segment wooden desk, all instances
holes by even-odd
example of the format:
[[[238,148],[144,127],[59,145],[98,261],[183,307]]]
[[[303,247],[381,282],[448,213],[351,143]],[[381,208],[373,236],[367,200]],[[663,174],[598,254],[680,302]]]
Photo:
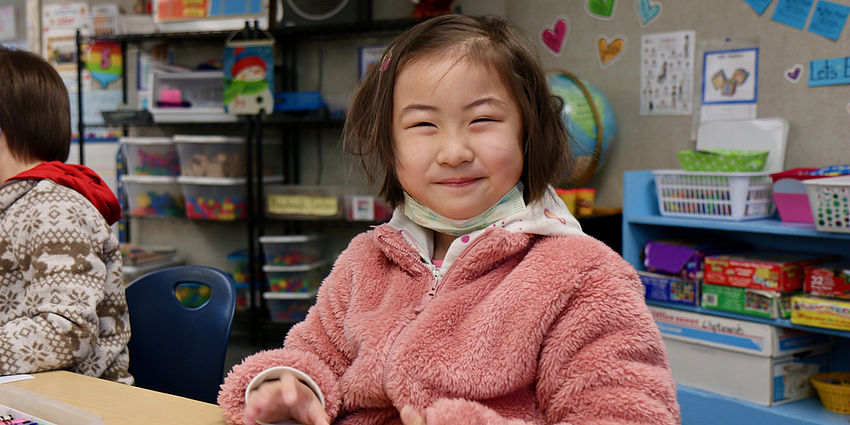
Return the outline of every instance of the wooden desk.
[[[52,371],[33,374],[34,379],[4,384],[18,387],[100,415],[107,425],[173,425],[180,424],[203,425],[225,425],[218,406],[185,398],[135,387],[64,371]]]

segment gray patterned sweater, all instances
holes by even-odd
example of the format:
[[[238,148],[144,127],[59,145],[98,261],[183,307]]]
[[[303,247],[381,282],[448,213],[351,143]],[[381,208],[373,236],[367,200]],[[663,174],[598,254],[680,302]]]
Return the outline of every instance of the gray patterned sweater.
[[[0,375],[61,369],[129,384],[134,382],[128,371],[129,356],[127,346],[130,336],[129,319],[124,292],[125,287],[121,267],[122,261],[117,239],[104,218],[90,201],[75,190],[46,179],[42,180],[8,180],[0,186]]]

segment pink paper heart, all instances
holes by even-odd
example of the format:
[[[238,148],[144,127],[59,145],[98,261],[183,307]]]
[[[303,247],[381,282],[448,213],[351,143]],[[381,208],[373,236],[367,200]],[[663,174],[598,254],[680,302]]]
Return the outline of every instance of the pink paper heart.
[[[542,31],[541,38],[545,46],[551,50],[554,54],[559,54],[567,31],[567,23],[565,19],[561,18],[556,21],[554,27],[554,31],[547,28]]]

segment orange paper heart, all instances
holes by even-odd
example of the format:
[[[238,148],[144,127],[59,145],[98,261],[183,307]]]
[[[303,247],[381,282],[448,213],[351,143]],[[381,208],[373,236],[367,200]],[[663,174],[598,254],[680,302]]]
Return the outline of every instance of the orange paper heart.
[[[620,55],[622,54],[625,49],[625,40],[622,38],[615,38],[610,43],[604,38],[599,38],[597,41],[598,54],[602,65],[607,65]]]

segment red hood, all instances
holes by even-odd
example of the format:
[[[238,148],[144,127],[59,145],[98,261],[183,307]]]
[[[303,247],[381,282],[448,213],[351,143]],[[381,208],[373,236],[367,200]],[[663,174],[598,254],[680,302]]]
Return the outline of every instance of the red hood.
[[[56,161],[42,163],[9,179],[49,179],[63,186],[73,189],[81,194],[94,205],[107,221],[111,225],[121,218],[121,211],[120,204],[112,191],[95,171],[82,165],[68,164]]]

